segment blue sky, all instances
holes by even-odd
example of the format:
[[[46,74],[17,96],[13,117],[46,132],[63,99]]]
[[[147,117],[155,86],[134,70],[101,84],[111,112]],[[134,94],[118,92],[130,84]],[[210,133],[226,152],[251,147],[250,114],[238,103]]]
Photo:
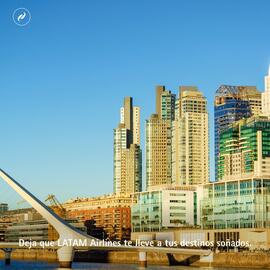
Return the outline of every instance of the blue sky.
[[[142,134],[144,134],[144,121],[154,110],[154,87],[161,83],[177,93],[179,85],[196,85],[208,97],[211,132],[211,173],[213,177],[213,99],[215,91],[220,84],[233,84],[254,85],[263,90],[263,76],[267,73],[270,58],[269,1],[229,0],[223,1],[141,0],[133,1],[129,0],[25,1],[2,0],[0,11],[0,90],[1,96],[0,117],[1,121],[0,150],[0,166],[42,199],[52,192],[62,201],[72,197],[97,195],[111,192],[113,180],[113,128],[119,123],[119,110],[124,96],[133,96],[135,105],[141,106],[142,114]],[[30,24],[24,27],[16,26],[12,20],[12,12],[19,7],[25,7],[30,10],[32,17]],[[0,200],[13,201],[12,195],[3,195],[4,186],[0,192]]]

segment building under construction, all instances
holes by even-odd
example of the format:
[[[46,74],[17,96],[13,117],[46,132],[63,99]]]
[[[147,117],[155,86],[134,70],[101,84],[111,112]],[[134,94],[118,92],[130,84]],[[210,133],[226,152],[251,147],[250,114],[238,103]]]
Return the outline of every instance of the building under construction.
[[[243,86],[221,85],[216,92],[215,99],[215,110],[214,114],[215,120],[215,179],[218,179],[217,167],[219,152],[219,144],[221,131],[229,127],[233,123],[244,118],[247,118],[253,115],[260,115],[262,110],[261,94],[255,86]]]

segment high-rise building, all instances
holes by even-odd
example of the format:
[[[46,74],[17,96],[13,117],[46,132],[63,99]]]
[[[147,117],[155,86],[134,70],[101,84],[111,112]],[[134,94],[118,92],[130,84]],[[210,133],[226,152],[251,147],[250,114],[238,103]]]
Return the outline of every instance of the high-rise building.
[[[158,115],[159,119],[170,120],[170,121],[174,120],[175,116],[175,101],[176,97],[175,94],[172,94],[171,91],[165,89],[165,86],[157,86],[156,89],[156,114]]]
[[[162,92],[163,94],[166,90],[165,91],[165,86],[159,86],[161,85],[157,86],[156,87],[156,113],[158,116],[158,118],[161,118],[161,98]]]
[[[266,116],[254,116],[247,119],[240,120],[227,129],[222,131],[220,135],[220,145],[218,163],[218,180],[230,180],[248,177],[270,177],[270,118]]]
[[[219,145],[220,135],[221,131],[229,127],[233,123],[243,118],[247,118],[253,115],[259,115],[261,112],[261,93],[253,86],[239,86],[221,85],[216,92],[215,101],[215,159],[215,179],[218,180],[218,167]]]
[[[133,143],[139,145],[140,145],[140,107],[136,106],[133,106]],[[125,123],[124,116],[125,115],[124,111],[124,107],[121,107],[120,112],[120,123],[124,124]]]
[[[121,178],[120,187],[120,193],[126,194],[135,192],[143,190],[142,189],[142,155],[141,150],[139,145],[135,144],[131,144],[129,148],[125,149],[122,149],[121,154],[121,175],[120,180]]]
[[[121,161],[122,151],[127,148],[127,129],[126,129],[124,124],[119,124],[119,126],[115,129],[114,130],[114,192],[116,193],[120,193],[121,189],[121,181],[122,183],[121,174]]]
[[[152,114],[148,120],[146,120],[146,184],[147,188],[163,184],[170,184],[172,179],[171,160],[172,156],[171,141],[171,130],[172,122],[175,117],[175,94],[171,93],[171,91],[165,89],[165,86],[156,86],[156,114]]]
[[[270,65],[269,67],[268,74],[269,75],[265,76],[265,91],[266,92],[262,93],[262,113],[267,116],[270,116]]]
[[[133,106],[133,144],[141,145],[140,144],[140,107],[135,106],[134,108]]]
[[[124,106],[120,110],[120,123],[118,127],[114,131],[114,193],[131,193],[140,191],[142,186],[142,156],[140,146],[140,111],[139,107],[133,107],[133,102],[131,97],[125,97],[124,102]]]
[[[172,182],[182,185],[193,185],[207,183],[209,180],[209,128],[208,123],[207,100],[197,88],[198,87],[186,86],[179,87],[179,98],[176,103],[176,111],[175,120],[172,125]]]
[[[146,182],[147,188],[163,184],[167,184],[171,183],[171,172],[172,174],[171,165],[171,126],[170,121],[166,120],[160,119],[157,114],[153,114],[146,122]]]
[[[124,113],[123,115],[125,128],[127,129],[127,147],[129,147],[129,145],[133,143],[133,99],[130,97],[125,97],[124,100]]]
[[[248,101],[251,112],[251,115],[260,115],[262,112],[262,97],[261,92],[259,92],[255,86],[238,86],[239,90],[241,99],[246,100]]]

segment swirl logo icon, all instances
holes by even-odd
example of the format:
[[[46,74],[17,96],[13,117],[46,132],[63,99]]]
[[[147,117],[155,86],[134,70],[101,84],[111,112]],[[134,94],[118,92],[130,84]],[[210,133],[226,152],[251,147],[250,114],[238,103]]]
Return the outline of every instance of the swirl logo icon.
[[[24,8],[16,8],[18,9],[14,10],[12,17],[15,24],[19,26],[25,26],[30,22],[31,18],[31,14],[28,9]]]

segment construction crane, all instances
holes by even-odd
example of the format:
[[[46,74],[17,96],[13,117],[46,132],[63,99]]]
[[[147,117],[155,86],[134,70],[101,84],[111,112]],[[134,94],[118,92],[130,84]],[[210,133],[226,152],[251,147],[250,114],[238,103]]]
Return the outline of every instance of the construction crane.
[[[58,200],[54,194],[49,194],[45,200],[45,202],[49,202],[50,204],[50,206],[54,212],[58,215],[63,218],[65,218],[66,214],[66,210],[65,209],[62,205]]]

